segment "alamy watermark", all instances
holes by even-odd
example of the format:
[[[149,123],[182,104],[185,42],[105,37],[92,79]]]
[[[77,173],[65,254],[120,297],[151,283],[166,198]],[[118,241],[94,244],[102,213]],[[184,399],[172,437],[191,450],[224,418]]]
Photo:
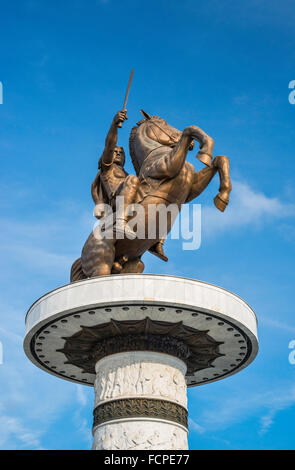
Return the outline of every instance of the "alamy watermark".
[[[171,239],[182,239],[182,250],[196,250],[200,248],[201,244],[201,204],[182,205],[181,212],[178,204],[168,204],[170,205],[152,203],[145,206],[141,204],[135,203],[125,206],[123,196],[117,196],[115,206],[115,208],[107,204],[97,204],[94,210],[94,215],[99,221],[94,224],[93,232],[94,236],[97,240],[116,240],[125,238],[132,239],[150,240],[167,238],[168,233]],[[124,222],[122,226],[122,219]]]
[[[295,103],[295,80],[291,80],[289,83],[289,84],[288,88],[294,90],[290,92],[288,97],[289,101],[290,104],[294,105]]]
[[[295,365],[295,340],[291,340],[288,346],[290,350],[291,348],[291,352],[290,352],[288,357],[289,361],[289,362],[291,365]]]

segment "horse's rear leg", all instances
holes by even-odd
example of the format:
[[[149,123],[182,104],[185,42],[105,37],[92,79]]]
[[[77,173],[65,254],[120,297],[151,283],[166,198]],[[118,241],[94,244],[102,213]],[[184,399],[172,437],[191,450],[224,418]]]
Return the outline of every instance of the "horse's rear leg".
[[[219,192],[214,199],[214,204],[219,210],[223,212],[226,208],[228,204],[229,200],[229,195],[232,188],[230,177],[229,164],[229,160],[226,156],[220,155],[215,157],[213,161],[213,166],[218,169],[218,171],[220,178],[220,183]]]
[[[115,253],[114,240],[106,239],[102,238],[100,239],[96,237],[91,233],[86,242],[82,250],[81,260],[82,264],[82,268],[85,276],[90,278],[98,276],[107,275],[111,274],[111,268],[114,261]]]
[[[83,271],[82,267],[82,263],[81,258],[78,258],[72,265],[71,269],[70,278],[70,282],[73,282],[83,280],[87,278]]]
[[[136,258],[126,262],[123,266],[121,272],[120,270],[120,274],[136,273],[139,274],[143,272],[145,266],[141,259],[140,258]]]

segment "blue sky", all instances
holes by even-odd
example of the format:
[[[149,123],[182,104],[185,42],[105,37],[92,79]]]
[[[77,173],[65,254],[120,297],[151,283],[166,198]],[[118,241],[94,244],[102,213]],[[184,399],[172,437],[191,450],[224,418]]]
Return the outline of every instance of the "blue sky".
[[[231,204],[224,214],[219,214],[212,204],[218,188],[218,178],[197,201],[202,204],[202,244],[198,251],[183,252],[179,240],[168,240],[165,247],[170,260],[167,265],[149,254],[145,255],[146,272],[174,274],[199,279],[225,287],[243,297],[256,311],[259,322],[260,353],[253,364],[242,372],[225,380],[189,390],[190,432],[190,449],[294,449],[295,391],[295,366],[288,363],[289,342],[295,338],[294,301],[295,182],[294,177],[295,106],[288,102],[288,83],[295,78],[295,10],[293,0],[182,0],[151,0],[147,2],[108,0],[37,1],[31,0],[1,2],[0,63],[0,80],[3,84],[3,102],[0,106],[0,146],[1,164],[0,189],[1,305],[0,340],[3,346],[3,363],[0,367],[0,449],[88,449],[91,445],[93,390],[57,379],[36,368],[26,358],[22,349],[25,313],[32,302],[41,295],[68,282],[71,263],[77,258],[93,224],[90,188],[106,133],[115,112],[121,108],[130,71],[133,66],[135,73],[128,105],[129,120],[120,132],[120,142],[128,151],[128,138],[132,125],[140,119],[139,109],[161,116],[180,130],[195,123],[215,139],[215,153],[230,157],[233,185]],[[189,159],[199,170],[202,166],[192,152]],[[128,160],[127,171],[133,171]]]

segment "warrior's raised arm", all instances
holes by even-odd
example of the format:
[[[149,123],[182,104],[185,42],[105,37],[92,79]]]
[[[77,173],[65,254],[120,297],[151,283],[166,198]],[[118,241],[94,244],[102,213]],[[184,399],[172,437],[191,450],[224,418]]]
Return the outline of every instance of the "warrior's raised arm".
[[[127,110],[120,110],[114,117],[106,138],[105,143],[105,147],[101,158],[101,162],[106,165],[109,165],[113,163],[114,150],[117,145],[118,133],[118,128],[120,123],[124,122],[127,118]]]

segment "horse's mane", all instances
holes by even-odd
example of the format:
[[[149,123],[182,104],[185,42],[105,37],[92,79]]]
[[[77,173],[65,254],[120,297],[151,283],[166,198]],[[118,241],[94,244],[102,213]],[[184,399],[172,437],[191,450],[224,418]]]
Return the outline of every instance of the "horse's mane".
[[[129,150],[133,165],[137,175],[139,174],[140,170],[139,164],[137,159],[135,153],[134,143],[136,135],[138,128],[147,120],[145,119],[142,120],[136,123],[136,126],[133,127],[130,134],[129,143]]]
[[[159,120],[163,122],[166,122],[161,117],[157,116],[152,116],[150,120],[144,119],[143,119],[136,123],[136,126],[133,127],[130,134],[129,143],[129,150],[133,165],[137,175],[139,175],[140,169],[139,163],[135,153],[135,144],[134,144],[137,132],[140,126],[145,123],[149,122],[153,120]]]

